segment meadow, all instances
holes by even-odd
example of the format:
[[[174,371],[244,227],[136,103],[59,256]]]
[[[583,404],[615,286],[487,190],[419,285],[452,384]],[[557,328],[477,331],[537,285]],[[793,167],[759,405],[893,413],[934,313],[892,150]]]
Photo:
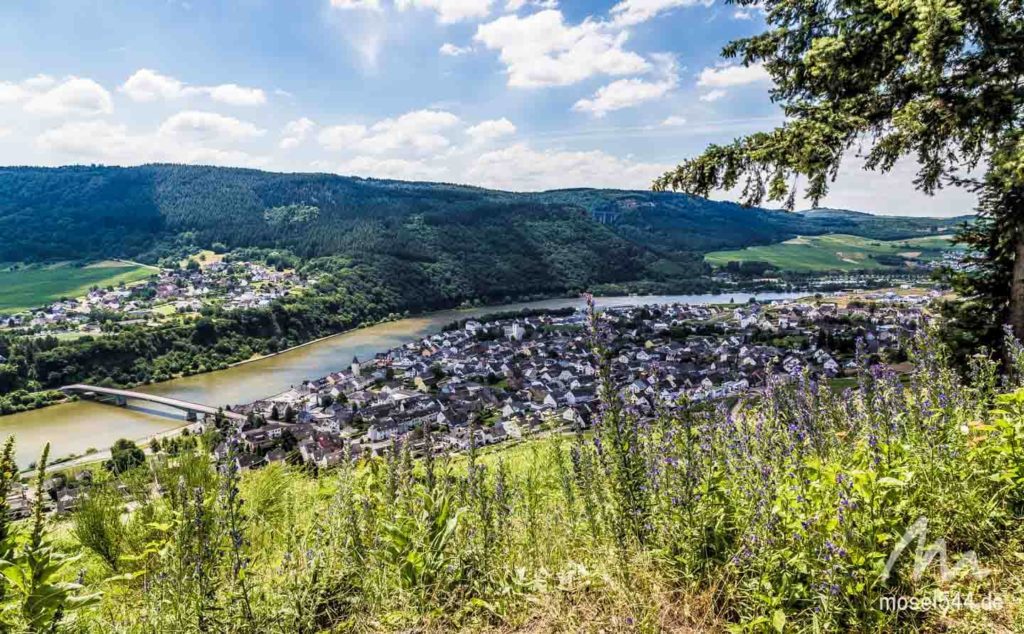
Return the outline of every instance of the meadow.
[[[507,449],[471,447],[464,455],[414,457],[409,446],[396,446],[384,457],[348,462],[328,471],[280,464],[240,474],[230,459],[216,466],[201,447],[218,442],[216,430],[170,450],[118,475],[96,471],[90,492],[73,515],[54,525],[40,513],[21,526],[0,522],[2,560],[0,617],[12,630],[90,632],[288,632],[454,631],[757,632],[1021,631],[1024,626],[1024,527],[1024,348],[1012,348],[1013,374],[1000,379],[995,362],[979,355],[965,377],[952,370],[942,347],[926,332],[908,344],[915,368],[904,383],[884,366],[860,367],[856,388],[838,393],[804,375],[771,383],[760,397],[734,408],[711,403],[660,403],[655,417],[642,416],[627,396],[616,395],[606,370],[601,369],[602,401],[595,428],[570,434],[541,434]],[[940,601],[943,610],[895,610],[886,601],[897,598]],[[612,353],[599,326],[593,334],[596,359]],[[988,598],[995,609],[973,609],[952,599],[969,595],[976,603]],[[8,487],[12,473],[4,467],[0,487]]]
[[[948,237],[936,236],[887,241],[842,234],[827,234],[819,236],[802,236],[771,245],[750,247],[743,249],[711,252],[705,255],[705,261],[715,266],[725,266],[729,261],[744,262],[755,261],[766,262],[783,271],[800,272],[841,271],[890,268],[893,256],[925,261],[938,259],[943,252],[958,248]],[[874,258],[882,255],[883,261]]]
[[[42,306],[64,298],[74,298],[85,294],[94,286],[106,287],[132,283],[152,276],[155,272],[154,268],[113,261],[104,261],[84,266],[68,263],[45,265],[0,265],[0,313],[11,313]]]

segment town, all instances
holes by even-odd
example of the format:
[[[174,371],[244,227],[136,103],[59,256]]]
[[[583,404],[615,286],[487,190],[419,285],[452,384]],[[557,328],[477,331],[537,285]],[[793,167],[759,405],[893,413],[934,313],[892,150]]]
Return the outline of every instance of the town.
[[[232,458],[242,470],[285,459],[326,468],[361,456],[382,455],[397,443],[407,444],[414,454],[456,452],[532,435],[544,430],[570,430],[589,427],[595,416],[598,371],[583,310],[564,310],[459,322],[444,331],[368,359],[353,359],[348,368],[296,386],[281,394],[234,409],[248,418],[240,428],[220,423],[225,436],[214,452],[220,460]],[[803,373],[842,385],[844,376],[853,372],[858,344],[871,360],[897,365],[904,360],[903,341],[922,324],[925,306],[935,293],[897,293],[890,291],[864,294],[854,300],[825,297],[728,306],[668,305],[607,309],[597,315],[602,328],[609,330],[611,345],[610,367],[613,384],[642,415],[651,416],[659,402],[698,401],[734,398],[760,389],[773,377],[792,377]]]

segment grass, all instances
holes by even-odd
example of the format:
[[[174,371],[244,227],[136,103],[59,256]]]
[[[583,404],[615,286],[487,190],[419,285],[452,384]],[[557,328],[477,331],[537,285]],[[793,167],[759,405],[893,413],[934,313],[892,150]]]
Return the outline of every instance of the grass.
[[[174,305],[169,303],[156,306],[154,306],[152,310],[153,313],[162,317],[168,317],[173,315],[176,313],[176,309]]]
[[[136,282],[152,276],[156,269],[112,261],[105,261],[83,266],[67,263],[48,265],[12,265],[0,270],[0,314],[17,312],[45,305],[65,297],[76,297],[86,294],[92,286],[114,286]]]
[[[47,336],[52,336],[61,341],[74,341],[86,337],[91,337],[93,338],[107,336],[107,333],[101,332],[61,332],[56,334]]]
[[[891,268],[871,257],[876,255],[891,256],[900,256],[913,261],[928,261],[938,259],[942,252],[957,248],[947,236],[935,236],[892,241],[884,241],[843,234],[828,234],[820,236],[802,236],[773,245],[750,247],[744,249],[712,252],[705,255],[705,261],[716,266],[724,266],[731,261],[756,261],[767,262],[784,271],[807,272],[836,270],[842,271]]]
[[[858,385],[858,381],[856,377],[837,377],[829,380],[828,383],[831,389],[840,393],[847,389],[855,389]]]

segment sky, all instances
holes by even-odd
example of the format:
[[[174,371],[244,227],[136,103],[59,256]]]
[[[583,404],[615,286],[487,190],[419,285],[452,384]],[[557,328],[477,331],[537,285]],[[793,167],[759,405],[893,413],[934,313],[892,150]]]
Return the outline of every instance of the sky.
[[[459,183],[519,191],[588,186],[647,189],[656,177],[707,146],[780,124],[783,118],[769,96],[771,80],[760,66],[743,67],[719,56],[725,43],[763,31],[761,13],[712,0],[297,0],[3,0],[0,11],[0,165],[190,163]],[[889,174],[865,172],[851,155],[822,206],[904,215],[953,215],[971,212],[974,197],[952,189],[930,198],[912,189],[913,161],[902,162]]]

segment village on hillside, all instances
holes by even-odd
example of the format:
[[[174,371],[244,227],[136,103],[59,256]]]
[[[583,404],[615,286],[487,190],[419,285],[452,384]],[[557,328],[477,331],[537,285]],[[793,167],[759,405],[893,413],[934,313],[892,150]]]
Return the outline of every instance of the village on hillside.
[[[211,254],[211,261],[187,260],[187,264],[177,268],[161,269],[159,274],[139,283],[104,288],[96,287],[83,296],[63,299],[37,309],[6,315],[0,321],[0,327],[56,336],[98,335],[127,326],[144,325],[156,326],[175,320],[197,318],[204,308],[216,307],[229,311],[269,306],[274,300],[289,294],[301,292],[316,280],[307,279],[292,270],[278,270],[257,262],[225,260]]]

